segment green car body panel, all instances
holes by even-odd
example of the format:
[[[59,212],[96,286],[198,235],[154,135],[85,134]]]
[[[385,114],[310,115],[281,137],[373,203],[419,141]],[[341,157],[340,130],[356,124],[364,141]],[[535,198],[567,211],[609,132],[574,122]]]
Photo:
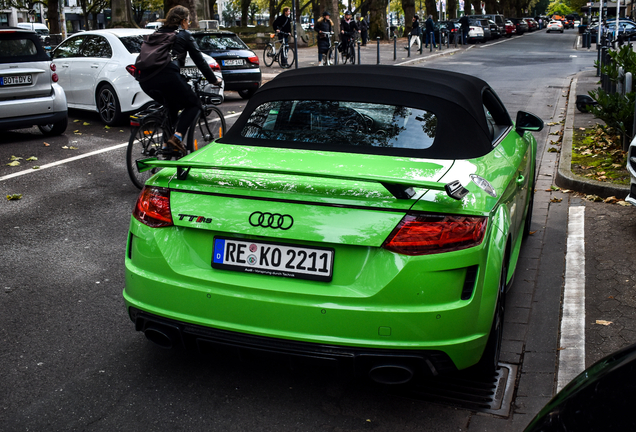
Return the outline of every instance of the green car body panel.
[[[535,168],[536,143],[530,132],[520,136],[511,126],[489,154],[479,158],[462,160],[440,160],[246,146],[215,143],[183,159],[210,162],[220,166],[262,169],[309,168],[317,173],[336,173],[353,178],[370,173],[384,178],[447,183],[458,179],[469,193],[458,201],[443,191],[417,188],[412,199],[396,199],[379,183],[219,170],[192,169],[185,179],[179,179],[175,168],[164,168],[149,180],[148,186],[170,188],[170,205],[174,227],[150,228],[132,217],[125,261],[126,273],[124,296],[127,307],[185,323],[258,336],[313,343],[394,350],[438,350],[446,353],[459,370],[476,364],[482,356],[491,328],[504,260],[509,260],[507,280],[511,280],[518,257]],[[214,237],[230,237],[265,242],[334,248],[333,277],[329,282],[262,275],[211,268]],[[488,217],[485,235],[479,245],[460,250],[416,256],[401,255],[381,247],[408,211]],[[286,231],[249,225],[248,218],[254,211],[293,215],[294,225]],[[471,181],[471,173],[488,180],[498,195],[494,198]],[[477,266],[476,283],[466,288],[467,271]]]

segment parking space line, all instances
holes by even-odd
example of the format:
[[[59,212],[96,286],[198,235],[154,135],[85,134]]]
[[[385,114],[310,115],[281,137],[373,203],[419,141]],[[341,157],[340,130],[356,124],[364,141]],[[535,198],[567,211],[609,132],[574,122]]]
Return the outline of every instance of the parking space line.
[[[109,147],[87,153],[47,164],[41,166],[37,169],[30,169],[24,170],[3,176],[0,177],[0,181],[4,181],[10,179],[28,174],[35,173],[44,169],[50,168],[85,158],[110,151],[125,147],[129,144],[126,142]],[[224,116],[226,119],[238,116],[243,112],[239,112]]]
[[[564,288],[559,350],[559,362],[557,378],[557,391],[559,391],[585,369],[585,267],[584,224],[585,206],[572,206],[569,210],[569,215]]]

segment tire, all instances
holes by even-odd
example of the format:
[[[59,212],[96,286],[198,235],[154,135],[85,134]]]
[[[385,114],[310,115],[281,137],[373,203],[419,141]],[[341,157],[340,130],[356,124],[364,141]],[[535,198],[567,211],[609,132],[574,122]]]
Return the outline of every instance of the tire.
[[[294,50],[285,45],[284,44],[281,48],[282,52],[280,53],[279,60],[281,68],[286,69],[290,68],[294,63],[295,59],[295,57]],[[287,63],[285,64],[280,63],[282,59],[282,54],[285,53],[287,58]]]
[[[326,65],[330,66],[333,65],[334,59],[334,48],[330,46],[326,55],[327,63]]]
[[[214,106],[206,106],[206,116],[204,117],[199,113],[189,129],[186,144],[186,149],[189,153],[195,151],[209,144],[215,140],[223,136],[226,130],[226,124],[224,116],[220,110]]]
[[[349,60],[350,64],[355,64],[356,62],[356,57],[355,48],[352,46],[350,46],[349,49]]]
[[[96,99],[98,112],[102,120],[106,125],[110,126],[118,124],[120,121],[122,116],[121,110],[121,106],[115,91],[112,86],[108,84],[105,84],[99,88]]]
[[[473,367],[475,372],[484,378],[492,378],[498,367],[503,337],[503,331],[505,307],[507,264],[508,257],[506,253],[503,267],[501,273],[498,291],[498,295],[493,321],[485,349],[479,362]]]
[[[560,33],[563,33],[565,31],[561,30]]]
[[[37,125],[42,134],[46,136],[52,136],[61,135],[66,130],[68,123],[68,117],[65,117],[64,119],[52,124],[42,125]]]
[[[159,117],[153,116],[144,119],[140,125],[132,130],[126,153],[126,164],[129,176],[133,183],[137,188],[141,189],[149,178],[159,170],[155,169],[141,173],[137,171],[136,160],[156,156],[161,149],[164,140],[163,133],[161,126],[162,121]]]
[[[242,99],[248,99],[259,89],[257,88],[254,88],[250,89],[244,89],[238,90],[238,93]]]
[[[273,48],[271,45],[267,45],[264,50],[263,55],[263,60],[264,64],[268,67],[271,67],[274,61],[274,53]]]

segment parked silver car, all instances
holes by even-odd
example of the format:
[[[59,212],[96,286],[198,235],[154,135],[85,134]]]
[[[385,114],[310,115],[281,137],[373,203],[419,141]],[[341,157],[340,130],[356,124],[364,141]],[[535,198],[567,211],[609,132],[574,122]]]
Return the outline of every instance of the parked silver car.
[[[15,28],[2,28],[0,32],[0,130],[28,128],[36,125],[44,135],[60,135],[66,130],[68,121],[67,102],[64,90],[57,83],[56,67],[44,50],[39,37],[34,31]]]

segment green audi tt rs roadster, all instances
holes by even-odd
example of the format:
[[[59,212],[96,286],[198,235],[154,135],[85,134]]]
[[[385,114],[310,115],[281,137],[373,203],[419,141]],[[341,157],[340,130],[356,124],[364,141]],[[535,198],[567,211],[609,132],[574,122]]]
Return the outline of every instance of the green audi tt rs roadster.
[[[532,210],[537,144],[531,132],[542,130],[543,122],[533,114],[518,112],[515,123],[489,84],[472,76],[430,69],[386,65],[300,69],[283,73],[256,92],[234,125],[217,141],[179,160],[137,160],[138,169],[155,171],[141,192],[132,215],[126,253],[125,304],[136,329],[161,346],[194,349],[219,345],[336,362],[356,376],[367,376],[380,383],[398,383],[473,367],[479,373],[493,373],[497,366],[501,344],[506,290],[511,285],[524,234],[528,234]]]

